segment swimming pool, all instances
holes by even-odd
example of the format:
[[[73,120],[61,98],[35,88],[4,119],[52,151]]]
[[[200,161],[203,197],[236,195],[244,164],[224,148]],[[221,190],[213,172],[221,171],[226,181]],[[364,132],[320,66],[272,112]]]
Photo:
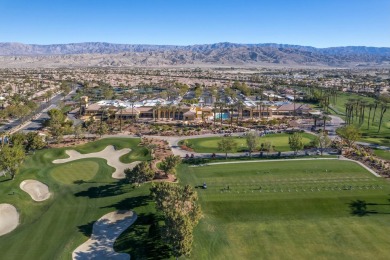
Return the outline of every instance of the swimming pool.
[[[225,112],[226,113],[222,113],[222,114],[217,112],[215,115],[216,120],[217,119],[221,119],[221,116],[223,120],[228,119],[230,118],[230,114]]]

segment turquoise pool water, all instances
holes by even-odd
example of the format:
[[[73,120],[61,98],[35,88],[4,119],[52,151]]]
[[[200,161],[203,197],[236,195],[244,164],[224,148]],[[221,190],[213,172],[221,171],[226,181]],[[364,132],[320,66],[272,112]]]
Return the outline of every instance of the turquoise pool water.
[[[221,113],[223,114],[219,113],[216,113],[215,118],[217,119],[221,119],[222,116],[222,119],[229,119],[230,117],[229,113]]]

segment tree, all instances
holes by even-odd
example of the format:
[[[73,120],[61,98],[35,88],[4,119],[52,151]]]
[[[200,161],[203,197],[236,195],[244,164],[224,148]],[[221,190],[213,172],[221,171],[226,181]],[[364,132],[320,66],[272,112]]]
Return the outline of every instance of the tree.
[[[323,155],[323,150],[329,147],[331,143],[331,140],[325,132],[322,131],[314,138],[313,142],[314,146],[321,150],[320,151],[321,155]]]
[[[62,111],[58,109],[50,109],[48,112],[48,114],[50,118],[48,122],[49,127],[51,127],[53,125],[59,124],[61,125],[65,123],[66,117]]]
[[[252,132],[248,132],[245,138],[246,138],[246,142],[248,149],[249,155],[251,158],[252,154],[252,153],[258,145],[259,141],[258,137]]]
[[[337,134],[342,138],[349,148],[351,148],[356,141],[360,138],[361,134],[359,130],[356,126],[352,125],[348,125],[337,129]]]
[[[175,174],[175,168],[181,161],[181,160],[180,156],[177,156],[171,155],[167,157],[161,162],[160,167],[164,172],[166,175],[169,174]]]
[[[76,125],[78,126],[74,126],[73,131],[75,140],[78,139],[83,138],[84,136],[85,130],[86,129],[81,126],[83,125]]]
[[[229,137],[224,137],[217,143],[218,145],[218,151],[224,152],[225,154],[225,159],[227,159],[227,153],[235,150],[237,146],[237,143],[233,138]]]
[[[50,134],[56,143],[58,143],[62,141],[64,133],[64,129],[63,129],[62,125],[57,123],[58,124],[53,124],[49,129]]]
[[[328,116],[327,115],[323,115],[321,119],[323,120],[323,131],[327,130],[326,129],[326,122],[332,119]]]
[[[107,134],[109,130],[109,128],[107,124],[108,123],[103,122],[101,123],[100,123],[98,127],[96,129],[96,134],[97,134],[101,137],[105,134]]]
[[[193,230],[201,218],[201,211],[196,191],[190,185],[183,186],[170,183],[162,182],[163,183],[153,184],[150,190],[153,197],[156,203],[156,209],[162,212],[164,216],[163,236],[170,247],[173,255],[177,258],[183,255],[190,256],[193,240]]]
[[[378,131],[377,130],[378,134],[380,131],[383,119],[383,117],[388,108],[388,107],[387,103],[381,103],[380,110],[380,118],[379,122]]]
[[[22,132],[17,132],[13,134],[10,137],[10,143],[12,143],[12,145],[20,145],[22,146],[26,140],[26,135]]]
[[[272,143],[269,141],[265,141],[265,142],[261,144],[262,151],[263,150],[267,151],[267,153],[268,155],[270,151],[271,152],[272,147]]]
[[[140,184],[153,179],[155,175],[154,171],[151,169],[148,162],[143,161],[137,165],[132,169],[125,169],[124,174],[125,172],[126,178],[131,184]]]
[[[43,149],[45,146],[46,145],[42,136],[41,136],[36,132],[28,132],[26,136],[27,142],[26,149],[27,151],[32,150],[36,150]]]
[[[304,145],[302,139],[302,135],[300,133],[296,132],[293,133],[293,134],[289,136],[289,144],[290,148],[294,151],[294,155],[297,155],[298,151],[303,149]]]
[[[0,169],[5,172],[10,174],[11,178],[14,179],[19,169],[20,164],[22,163],[25,157],[25,153],[24,148],[20,145],[16,145],[12,146],[4,146],[0,152]]]

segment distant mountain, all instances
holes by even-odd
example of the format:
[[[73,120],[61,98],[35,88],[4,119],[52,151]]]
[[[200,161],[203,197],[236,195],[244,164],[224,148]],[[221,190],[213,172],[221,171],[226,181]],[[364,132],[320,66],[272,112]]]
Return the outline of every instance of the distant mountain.
[[[307,46],[268,43],[260,44],[240,44],[224,42],[220,43],[183,46],[171,45],[118,44],[99,42],[42,45],[15,43],[0,43],[0,67],[50,67],[73,66],[77,67],[88,66],[111,66],[115,67],[138,66],[261,66],[270,65],[290,67],[294,66],[368,67],[366,66],[390,67],[390,48],[355,46],[323,48],[318,48]]]

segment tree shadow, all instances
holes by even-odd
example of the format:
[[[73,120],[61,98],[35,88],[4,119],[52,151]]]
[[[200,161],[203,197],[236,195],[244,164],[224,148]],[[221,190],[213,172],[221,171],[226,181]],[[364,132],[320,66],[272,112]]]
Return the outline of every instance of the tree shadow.
[[[367,203],[366,201],[362,200],[354,200],[349,203],[349,207],[351,211],[351,215],[362,217],[364,216],[368,216],[371,214],[378,214],[378,212],[377,211],[369,210],[367,208],[368,205],[373,205],[373,203]]]
[[[119,181],[114,183],[106,185],[95,187],[91,187],[84,191],[79,192],[75,193],[75,196],[78,197],[99,198],[102,197],[107,197],[120,195],[127,192],[123,190],[125,182],[123,181]],[[80,184],[82,183],[78,183],[76,184]]]
[[[130,198],[126,198],[114,204],[108,205],[100,208],[114,208],[117,210],[133,210],[133,209],[138,207],[145,206],[150,202],[152,198],[151,197],[147,195],[143,195],[143,196],[132,197]]]
[[[13,179],[9,178],[6,178],[8,179],[1,180],[0,183],[3,182],[11,181]]]
[[[74,183],[73,184],[79,185],[87,183],[96,183],[98,182],[94,182],[82,180],[76,180],[72,182]]]
[[[92,221],[86,224],[82,225],[81,225],[77,227],[79,231],[80,232],[84,234],[85,236],[90,237],[92,233],[93,228],[93,224],[97,221]]]
[[[114,245],[114,249],[118,252],[130,254],[132,259],[168,259],[170,256],[170,249],[163,241],[160,230],[161,230],[159,223],[161,219],[154,214],[142,214],[138,215],[137,221],[122,234],[116,241]]]

